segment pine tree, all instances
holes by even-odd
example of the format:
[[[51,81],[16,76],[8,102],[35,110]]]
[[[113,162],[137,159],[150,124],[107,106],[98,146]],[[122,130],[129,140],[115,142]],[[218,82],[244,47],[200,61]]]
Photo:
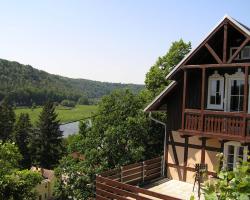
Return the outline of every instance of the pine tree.
[[[29,116],[27,113],[21,113],[16,123],[15,128],[14,135],[15,141],[18,147],[21,154],[22,154],[23,158],[20,162],[21,167],[27,169],[31,167],[31,159],[29,146],[30,144],[30,140],[32,129],[32,127]]]
[[[8,102],[9,101],[5,100],[0,104],[0,141],[1,139],[4,143],[7,139],[8,140],[12,139],[12,135],[14,127],[15,119],[15,114],[12,107]]]
[[[56,166],[58,163],[61,157],[63,152],[63,148],[62,131],[60,131],[59,125],[59,120],[57,120],[57,115],[55,111],[55,108],[52,102],[47,102],[44,106],[37,123],[37,130],[35,134],[34,135],[34,142],[33,147],[35,150],[34,155],[35,153],[35,160],[36,164],[40,165],[41,167],[50,169]]]

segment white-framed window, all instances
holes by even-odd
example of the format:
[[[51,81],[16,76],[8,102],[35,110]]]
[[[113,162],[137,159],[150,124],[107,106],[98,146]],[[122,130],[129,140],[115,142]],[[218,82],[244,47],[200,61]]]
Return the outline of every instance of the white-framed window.
[[[241,54],[241,59],[250,59],[250,46],[246,46],[242,49]]]
[[[224,144],[224,160],[223,167],[229,170],[233,170],[237,165],[238,163],[243,161],[247,161],[248,147],[246,146],[242,146],[240,142],[232,141],[231,141]]]
[[[208,81],[208,90],[207,107],[209,109],[223,109],[224,88],[224,77],[219,75],[218,72],[219,71],[215,71],[213,75],[209,76]]]
[[[226,88],[225,92],[226,100],[226,105],[224,109],[226,111],[232,112],[236,112],[243,111],[244,92],[244,74],[241,70],[240,67],[236,73],[231,75],[225,74],[226,80]]]

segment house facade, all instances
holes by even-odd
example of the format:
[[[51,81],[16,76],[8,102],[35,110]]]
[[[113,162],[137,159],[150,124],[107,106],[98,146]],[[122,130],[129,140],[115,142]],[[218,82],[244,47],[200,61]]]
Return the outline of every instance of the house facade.
[[[167,112],[167,136],[165,158],[167,170],[167,177],[169,178],[193,183],[195,171],[194,167],[196,163],[208,164],[208,175],[214,176],[217,168],[219,165],[216,155],[223,152],[224,157],[223,166],[229,169],[233,169],[239,161],[247,159],[248,151],[250,147],[250,94],[249,89],[250,79],[249,75],[250,59],[250,29],[229,16],[225,16],[200,44],[192,51],[170,72],[166,78],[172,81],[159,96],[154,99],[145,109],[146,112],[151,112],[158,111]]]

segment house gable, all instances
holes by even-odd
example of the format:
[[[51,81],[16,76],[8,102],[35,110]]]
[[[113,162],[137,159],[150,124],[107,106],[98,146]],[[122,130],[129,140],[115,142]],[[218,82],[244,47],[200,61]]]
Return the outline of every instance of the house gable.
[[[184,65],[201,64],[227,64],[232,62],[240,52],[244,46],[248,45],[249,43],[250,32],[248,28],[232,18],[226,15],[210,33],[203,39],[201,43],[188,54],[184,57],[182,61],[176,66],[173,69],[166,77],[166,78],[170,80],[174,80],[177,74]],[[230,57],[230,47],[234,46],[238,48],[234,55]],[[236,42],[231,39],[233,38],[239,38]]]
[[[250,32],[248,28],[232,18],[226,15],[201,43],[184,58],[168,75],[166,78],[170,80],[174,80],[178,81],[183,78],[183,70],[186,66],[191,68],[193,66],[197,68],[198,64],[201,68],[204,65],[212,65],[210,66],[222,65],[226,66],[236,62],[244,62],[244,60],[238,61],[237,57],[245,46],[250,46]],[[166,89],[147,106],[144,111],[149,111],[160,110],[157,108],[161,107],[161,102],[163,102],[163,98],[167,95],[166,91],[170,91],[167,86]],[[232,47],[234,47],[234,51],[232,53]]]

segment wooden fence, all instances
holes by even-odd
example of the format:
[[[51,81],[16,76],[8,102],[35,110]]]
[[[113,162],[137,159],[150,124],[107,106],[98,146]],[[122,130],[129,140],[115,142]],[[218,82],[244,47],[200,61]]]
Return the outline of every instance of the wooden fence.
[[[162,176],[163,168],[163,161],[162,157],[157,157],[159,158],[156,158],[137,163],[125,166],[105,172],[100,174],[100,176],[109,178],[109,179],[129,184],[134,185],[142,183],[147,182],[154,179],[159,178]]]
[[[115,199],[120,200],[130,199],[147,200],[157,199],[168,200],[180,200],[169,196],[154,192],[135,186],[136,185],[144,184],[150,181],[155,180],[162,177],[163,169],[163,161],[162,157],[156,158],[133,164],[125,166],[105,172],[96,176],[96,199],[99,200]]]

